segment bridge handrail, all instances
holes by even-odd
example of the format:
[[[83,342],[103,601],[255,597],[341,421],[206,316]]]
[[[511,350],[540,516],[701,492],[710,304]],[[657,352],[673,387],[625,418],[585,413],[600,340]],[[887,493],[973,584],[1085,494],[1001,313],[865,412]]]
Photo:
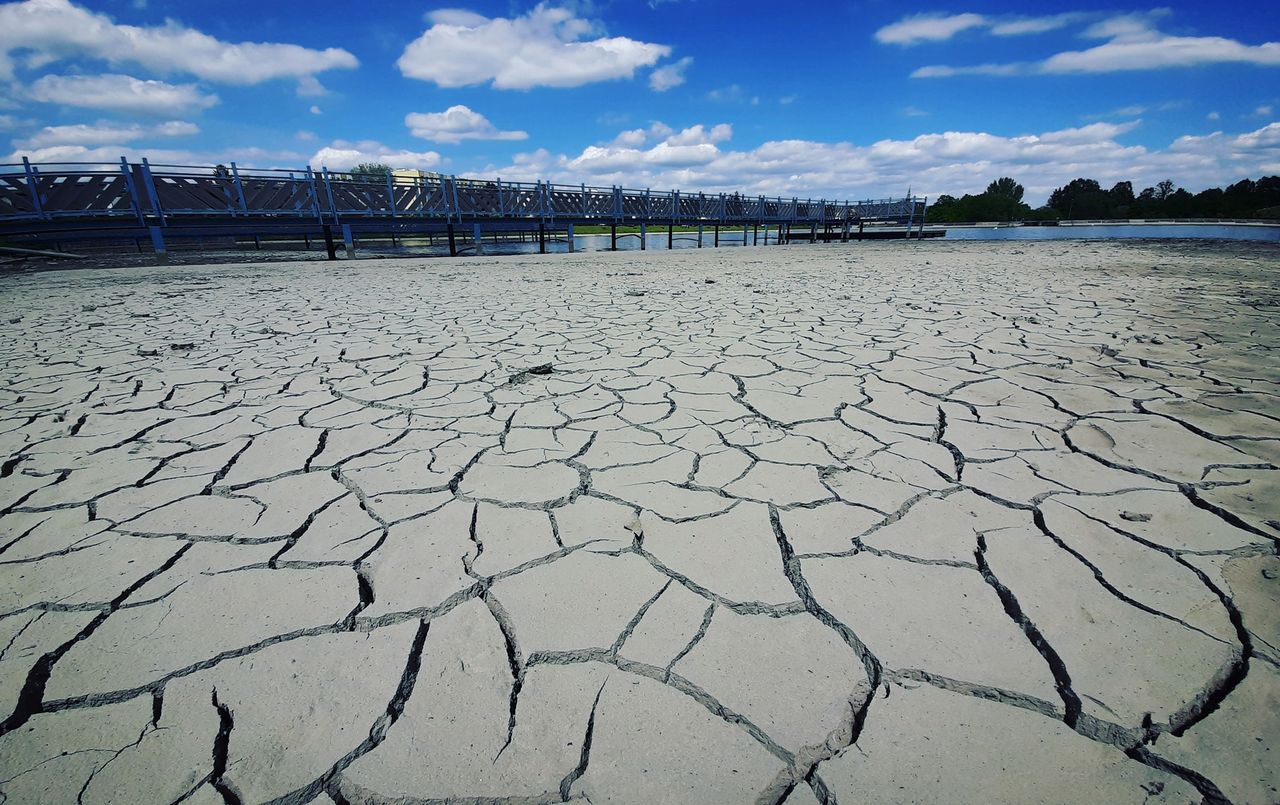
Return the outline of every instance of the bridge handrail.
[[[771,197],[734,192],[694,192],[534,181],[526,182],[436,174],[375,176],[306,166],[302,168],[255,168],[236,165],[200,166],[121,160],[117,163],[90,162],[0,163],[0,221],[131,215],[144,225],[167,225],[169,217],[297,217],[338,224],[343,217],[406,217],[454,219],[500,218],[597,220],[614,223],[658,220],[707,224],[775,222],[848,225],[852,221],[880,218],[913,220],[925,204],[915,197],[842,201]]]

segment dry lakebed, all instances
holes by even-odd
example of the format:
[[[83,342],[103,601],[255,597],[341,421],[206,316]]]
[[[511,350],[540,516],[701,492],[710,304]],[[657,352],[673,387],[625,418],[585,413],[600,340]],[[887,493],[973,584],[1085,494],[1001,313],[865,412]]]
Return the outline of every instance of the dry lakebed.
[[[42,271],[1,276],[0,462],[0,800],[9,803],[765,802],[772,803],[1278,802],[1280,794],[1280,250],[1276,244],[942,241],[661,251]]]

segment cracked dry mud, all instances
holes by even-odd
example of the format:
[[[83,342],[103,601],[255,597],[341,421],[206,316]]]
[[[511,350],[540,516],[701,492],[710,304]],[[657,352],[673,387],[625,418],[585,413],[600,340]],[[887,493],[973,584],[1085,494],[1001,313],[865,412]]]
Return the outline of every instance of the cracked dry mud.
[[[5,278],[0,528],[0,791],[5,802],[789,802],[1274,802],[1280,799],[1280,295],[1280,261],[1273,245],[881,243],[737,250],[46,273]]]

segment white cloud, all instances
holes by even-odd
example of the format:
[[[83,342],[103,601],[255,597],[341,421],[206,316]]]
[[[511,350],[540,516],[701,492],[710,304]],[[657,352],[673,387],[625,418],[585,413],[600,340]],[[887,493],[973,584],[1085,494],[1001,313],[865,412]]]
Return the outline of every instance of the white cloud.
[[[1223,63],[1238,63],[1262,66],[1280,66],[1280,42],[1268,42],[1258,45],[1248,45],[1232,39],[1213,36],[1172,36],[1155,29],[1155,21],[1169,12],[1165,8],[1151,12],[1116,15],[1094,23],[1083,32],[1083,37],[1108,40],[1085,50],[1059,52],[1042,61],[963,66],[931,65],[919,68],[910,75],[919,78],[933,78],[969,75],[1083,74],[1185,67]]]
[[[390,165],[394,169],[409,168],[430,169],[440,166],[441,155],[435,151],[417,152],[394,149],[375,141],[367,141],[350,142],[342,140],[336,140],[328,146],[321,148],[312,156],[310,163],[317,168],[326,167],[332,170],[346,170],[360,163],[382,163]]]
[[[322,97],[328,94],[328,90],[323,85],[314,75],[307,75],[301,77],[298,81],[296,93],[299,98]]]
[[[1270,42],[1255,46],[1246,45],[1234,40],[1218,37],[1184,37],[1159,34],[1151,38],[1134,39],[1119,38],[1083,51],[1070,51],[1057,54],[1044,61],[1039,68],[1042,73],[1094,73],[1196,66],[1206,64],[1235,62],[1265,66],[1280,66],[1280,42]]]
[[[322,115],[323,113],[322,109],[317,105],[313,105],[309,108],[309,112],[314,115]]]
[[[1206,115],[1206,119],[1214,121],[1220,120],[1221,116],[1219,112],[1215,111],[1211,111]]]
[[[197,135],[200,131],[198,126],[189,122],[176,120],[148,126],[137,124],[126,125],[104,122],[85,124],[46,126],[25,140],[15,141],[14,145],[24,148],[37,149],[59,146],[93,146],[116,145],[153,137],[180,137]]]
[[[484,116],[463,105],[455,105],[443,112],[431,113],[411,113],[405,116],[405,122],[414,136],[430,141],[444,143],[456,143],[466,140],[524,140],[529,137],[526,131],[500,131]]]
[[[714,102],[733,103],[741,102],[745,100],[745,94],[743,88],[737,84],[731,84],[725,87],[713,89],[707,92],[707,99]]]
[[[622,184],[627,186],[806,197],[863,198],[905,193],[908,187],[931,196],[980,192],[992,179],[1008,174],[1026,186],[1029,203],[1042,203],[1052,189],[1080,176],[1096,178],[1106,186],[1127,179],[1140,188],[1168,178],[1191,190],[1227,184],[1246,176],[1275,172],[1280,161],[1280,122],[1235,137],[1218,133],[1204,137],[1182,137],[1163,150],[1124,144],[1116,139],[1139,124],[1137,120],[1013,136],[976,132],[941,132],[904,140],[883,140],[863,146],[847,142],[771,141],[747,150],[724,150],[711,143],[678,147],[665,140],[648,149],[615,141],[609,145],[588,147],[578,154],[554,154],[542,149],[517,156],[509,166],[491,166],[484,171],[519,180],[547,179],[570,183]]]
[[[732,138],[732,128],[730,124],[721,123],[708,128],[701,124],[686,128],[679,132],[669,134],[664,141],[668,146],[683,146],[709,144],[725,141]]]
[[[459,87],[489,82],[498,89],[526,89],[534,87],[574,87],[595,82],[633,77],[638,68],[649,67],[671,53],[668,46],[619,37],[600,37],[597,25],[576,15],[571,9],[552,7],[542,3],[523,15],[512,18],[486,18],[468,11],[444,10],[428,14],[432,26],[407,46],[396,64],[405,76],[433,82],[442,87]]]
[[[237,43],[225,42],[171,20],[160,26],[137,26],[117,24],[109,16],[83,8],[65,0],[30,0],[0,5],[0,78],[13,78],[13,52],[30,50],[29,65],[39,66],[65,58],[95,58],[114,64],[132,62],[163,73],[182,72],[207,80],[235,84],[254,84],[279,77],[302,78],[325,70],[357,67],[358,62],[352,54],[340,48],[312,49],[291,44],[247,42]]]
[[[913,117],[920,117],[929,116],[929,112],[920,109],[914,106],[909,105],[902,108],[901,112],[904,116]]]
[[[203,93],[193,84],[176,85],[156,80],[142,80],[127,75],[105,74],[94,76],[69,76],[47,75],[35,81],[29,92],[30,98],[37,101],[72,106],[153,115],[167,115],[205,109],[219,102],[218,96]]]
[[[1274,107],[1270,105],[1258,105],[1254,111],[1253,115],[1256,117],[1261,117],[1265,118],[1273,116],[1274,112]]]
[[[1024,74],[1032,71],[1034,65],[1027,62],[1017,62],[1002,64],[985,64],[966,66],[930,65],[918,68],[910,74],[912,78],[927,78],[950,77],[960,75],[985,75],[1006,76]]]
[[[1040,17],[1022,17],[1009,19],[993,24],[990,29],[992,34],[999,36],[1015,36],[1041,33],[1061,28],[1079,21],[1087,15],[1080,13],[1069,12],[1060,14]]]
[[[693,63],[692,57],[685,57],[677,61],[655,69],[650,75],[649,82],[651,89],[658,92],[662,92],[685,83],[684,71]]]
[[[216,164],[239,163],[242,170],[246,167],[296,169],[305,161],[307,155],[287,150],[270,150],[253,147],[197,151],[114,145],[90,147],[82,145],[56,145],[32,150],[20,148],[4,158],[4,161],[20,161],[24,156],[38,163],[64,161],[100,164],[106,166],[118,166],[122,155],[133,162],[147,157],[153,164],[184,165],[199,169],[206,169]]]
[[[296,132],[295,137],[299,140],[306,142],[317,140],[317,136],[314,132],[307,130],[300,130]]]
[[[882,43],[909,46],[928,41],[941,41],[946,40],[965,30],[988,25],[987,19],[981,15],[969,13],[951,15],[933,14],[922,14],[906,17],[897,22],[878,29],[873,36]]]

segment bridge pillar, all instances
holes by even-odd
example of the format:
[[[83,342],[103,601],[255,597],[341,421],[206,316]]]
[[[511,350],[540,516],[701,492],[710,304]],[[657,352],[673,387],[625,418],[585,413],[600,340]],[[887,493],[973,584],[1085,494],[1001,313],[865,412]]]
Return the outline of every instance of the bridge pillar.
[[[540,222],[539,227],[539,254],[546,254],[546,229],[545,222]]]
[[[574,253],[575,251],[574,225],[571,223],[567,225],[567,235],[568,253]]]
[[[713,247],[718,248],[719,243],[719,239],[720,227],[718,223],[714,227],[714,236]]]
[[[336,249],[330,224],[323,224],[322,228],[326,251],[328,260],[337,260]]]
[[[343,240],[347,259],[354,259],[355,255],[355,251],[351,229],[349,224],[342,224],[342,230]]]
[[[457,255],[456,237],[454,225],[452,222],[447,224],[447,231],[450,255],[456,257]]]
[[[611,224],[611,242],[610,251],[617,251],[617,224]]]
[[[156,258],[157,263],[163,264],[168,262],[167,250],[164,239],[162,229],[157,226],[149,226],[149,230]]]
[[[669,222],[668,227],[668,246],[669,250],[673,248],[673,224]]]
[[[746,223],[743,226],[743,247],[746,247],[748,244],[748,231],[749,227]]]
[[[642,251],[647,249],[647,225],[644,223],[640,223],[640,247]]]
[[[816,222],[811,223],[810,242],[815,244],[817,240],[817,226]]]
[[[759,245],[759,224],[757,223],[753,225],[753,245]],[[766,241],[767,239],[767,228],[766,230]]]
[[[698,232],[697,247],[702,249],[703,245],[703,233],[704,229],[703,225],[699,222],[698,228]]]
[[[475,223],[473,226],[473,234],[474,254],[479,255],[483,254],[483,246],[481,229],[479,223]]]

